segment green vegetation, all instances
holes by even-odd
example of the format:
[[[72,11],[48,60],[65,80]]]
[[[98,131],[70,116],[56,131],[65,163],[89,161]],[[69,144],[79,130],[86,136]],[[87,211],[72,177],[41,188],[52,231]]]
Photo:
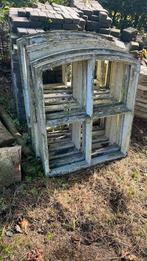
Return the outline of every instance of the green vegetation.
[[[145,0],[116,0],[100,0],[101,4],[108,10],[109,10],[111,17],[112,17],[113,25],[122,29],[129,26],[132,26],[139,29],[144,29],[146,32],[147,28],[147,1]]]

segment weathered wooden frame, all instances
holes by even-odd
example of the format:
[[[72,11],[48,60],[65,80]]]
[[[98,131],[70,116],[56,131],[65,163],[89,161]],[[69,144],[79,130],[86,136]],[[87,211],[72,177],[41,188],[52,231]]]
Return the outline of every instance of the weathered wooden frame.
[[[48,33],[22,38],[17,41],[19,53],[24,97],[28,126],[31,130],[33,146],[37,156],[41,158],[46,176],[50,176],[61,175],[67,173],[72,172],[107,161],[112,160],[126,156],[128,150],[134,110],[134,106],[140,66],[138,62],[132,56],[108,41],[95,34],[61,31],[54,31]],[[62,65],[64,69],[64,65],[69,63],[73,63],[73,68],[74,72],[77,76],[78,86],[73,79],[73,84],[76,91],[74,95],[85,107],[85,113],[79,116],[66,116],[61,120],[56,119],[52,120],[47,120],[45,114],[45,108],[43,94],[43,89],[42,72],[51,68]],[[49,161],[49,152],[47,138],[47,128],[69,123],[73,123],[73,128],[72,139],[78,149],[80,145],[80,125],[84,122],[83,129],[84,133],[83,144],[83,149],[85,157],[84,161],[73,163],[65,166],[50,170]],[[104,61],[108,60],[112,62],[112,66],[110,84],[113,95],[121,101],[110,105],[98,106],[94,112],[93,105],[93,77],[96,60]],[[108,154],[91,159],[92,133],[92,123],[94,119],[107,117],[106,128],[109,137],[112,141],[116,139],[113,135],[113,130],[117,127],[119,134],[116,138],[121,150],[115,153],[113,151]],[[110,121],[108,116],[114,116],[120,115],[119,123],[112,117]],[[80,100],[81,98],[82,84],[84,87],[84,101]]]

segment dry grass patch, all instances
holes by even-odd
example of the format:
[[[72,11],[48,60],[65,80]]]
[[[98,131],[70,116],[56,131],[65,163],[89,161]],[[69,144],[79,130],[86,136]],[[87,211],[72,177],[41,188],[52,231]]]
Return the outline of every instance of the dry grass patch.
[[[38,261],[44,260],[55,261],[99,261],[97,260],[113,261],[117,260],[124,261],[145,261],[147,257],[147,190],[147,145],[138,130],[140,126],[137,121],[137,132],[135,126],[132,140],[132,144],[127,158],[101,166],[90,171],[85,171],[78,174],[54,179],[37,178],[23,182],[20,186],[13,186],[5,190],[1,196],[0,205],[0,222],[2,230],[0,248],[0,260],[8,260],[15,261],[28,260],[28,253],[32,255],[32,250],[41,253],[39,259],[31,259]],[[13,229],[16,219],[19,215],[23,215],[29,222],[28,234],[20,234],[14,233]],[[12,233],[11,237],[7,236],[7,232],[11,229]],[[141,128],[144,134],[144,124]]]

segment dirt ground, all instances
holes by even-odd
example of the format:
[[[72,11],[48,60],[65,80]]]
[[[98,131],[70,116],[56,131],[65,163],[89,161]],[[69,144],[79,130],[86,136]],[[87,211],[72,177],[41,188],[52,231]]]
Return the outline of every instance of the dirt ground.
[[[4,190],[0,197],[0,260],[5,261],[70,261],[113,261],[117,260],[122,261],[143,261],[147,260],[147,123],[134,119],[132,139],[128,157],[108,164],[101,165],[96,168],[68,176],[57,178],[48,179],[44,178],[38,165],[28,165],[30,159],[23,159],[23,165],[24,181],[20,184],[12,186]],[[24,225],[21,231],[17,231],[16,226],[21,219]],[[35,175],[29,174],[35,172]]]

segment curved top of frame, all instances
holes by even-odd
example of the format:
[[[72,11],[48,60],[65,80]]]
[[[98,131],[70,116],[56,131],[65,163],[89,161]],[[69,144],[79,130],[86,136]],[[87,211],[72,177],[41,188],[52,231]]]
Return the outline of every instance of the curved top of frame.
[[[17,43],[19,45],[20,49],[24,48],[26,52],[30,62],[33,66],[37,68],[42,67],[42,69],[47,65],[51,65],[63,63],[78,59],[89,59],[93,57],[102,59],[113,60],[118,60],[132,64],[133,63],[137,63],[137,61],[132,55],[127,52],[125,48],[121,48],[117,42],[111,41],[95,33],[80,32],[66,31],[51,31],[49,32],[32,36],[24,37],[18,40]]]

